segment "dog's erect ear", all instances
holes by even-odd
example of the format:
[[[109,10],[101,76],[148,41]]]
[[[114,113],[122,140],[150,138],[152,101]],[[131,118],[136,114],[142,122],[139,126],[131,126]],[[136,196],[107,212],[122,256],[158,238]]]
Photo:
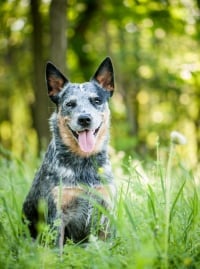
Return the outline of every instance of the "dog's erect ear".
[[[48,94],[51,99],[54,103],[57,103],[58,99],[58,94],[62,89],[66,82],[67,84],[68,80],[51,62],[48,62],[46,66],[46,79],[48,91]]]
[[[110,92],[110,95],[111,97],[114,91],[114,75],[113,66],[110,57],[106,57],[102,63],[100,65],[97,70],[95,74],[92,78],[92,80],[96,80],[103,88]]]

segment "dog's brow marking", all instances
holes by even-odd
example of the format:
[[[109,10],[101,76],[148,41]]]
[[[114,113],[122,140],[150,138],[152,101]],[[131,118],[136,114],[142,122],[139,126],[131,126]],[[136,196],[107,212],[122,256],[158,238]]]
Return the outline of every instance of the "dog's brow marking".
[[[98,98],[98,95],[96,93],[92,93],[88,96],[91,98]]]
[[[76,101],[77,97],[78,96],[72,95],[70,97],[70,101]]]
[[[63,208],[67,206],[75,199],[83,193],[83,189],[76,187],[72,188],[64,187],[60,189],[59,185],[58,187],[57,185],[52,191],[52,193],[54,197],[55,203],[56,201],[57,206],[59,206],[59,198],[61,199],[61,207]],[[62,197],[59,197],[60,195]]]

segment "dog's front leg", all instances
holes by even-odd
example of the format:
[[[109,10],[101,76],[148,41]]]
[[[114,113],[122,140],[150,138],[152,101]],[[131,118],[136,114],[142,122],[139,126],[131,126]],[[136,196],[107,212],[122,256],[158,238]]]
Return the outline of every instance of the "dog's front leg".
[[[69,223],[69,221],[73,218],[72,215],[76,215],[75,211],[71,216],[70,210],[71,211],[73,212],[74,201],[78,198],[77,197],[83,193],[83,189],[76,187],[67,187],[65,186],[61,188],[60,186],[56,186],[52,192],[55,205],[56,203],[57,212],[56,216],[55,225],[57,225],[58,236],[57,237],[56,243],[59,248],[60,248],[60,252],[62,252],[66,237],[65,234],[65,229]],[[73,237],[72,233],[69,237],[69,238],[73,238]],[[76,201],[75,204],[76,206]]]

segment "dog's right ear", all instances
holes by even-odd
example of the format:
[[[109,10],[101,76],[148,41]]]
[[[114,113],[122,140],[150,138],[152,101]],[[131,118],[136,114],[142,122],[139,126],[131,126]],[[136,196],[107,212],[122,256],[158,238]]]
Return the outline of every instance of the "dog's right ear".
[[[58,70],[56,66],[55,66],[50,62],[48,62],[46,66],[46,81],[48,90],[48,94],[52,101],[57,104],[58,100],[58,95],[60,91],[61,91],[65,84],[69,82],[69,80]]]

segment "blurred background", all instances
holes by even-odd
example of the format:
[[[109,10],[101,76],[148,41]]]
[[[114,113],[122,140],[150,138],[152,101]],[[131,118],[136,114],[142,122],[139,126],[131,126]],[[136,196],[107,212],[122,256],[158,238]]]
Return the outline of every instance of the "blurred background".
[[[26,159],[28,153],[33,158],[38,155],[49,141],[50,137],[48,118],[55,108],[48,98],[45,82],[45,69],[46,61],[50,60],[57,65],[72,82],[82,82],[90,79],[100,62],[108,55],[112,58],[115,70],[115,77],[116,91],[110,102],[112,113],[111,144],[115,152],[122,152],[126,156],[133,156],[141,159],[146,158],[155,158],[158,139],[162,146],[168,145],[171,131],[176,129],[187,137],[188,142],[181,153],[192,168],[200,161],[200,0],[101,0],[4,0],[0,0],[0,156],[8,156],[10,151],[19,158]]]

